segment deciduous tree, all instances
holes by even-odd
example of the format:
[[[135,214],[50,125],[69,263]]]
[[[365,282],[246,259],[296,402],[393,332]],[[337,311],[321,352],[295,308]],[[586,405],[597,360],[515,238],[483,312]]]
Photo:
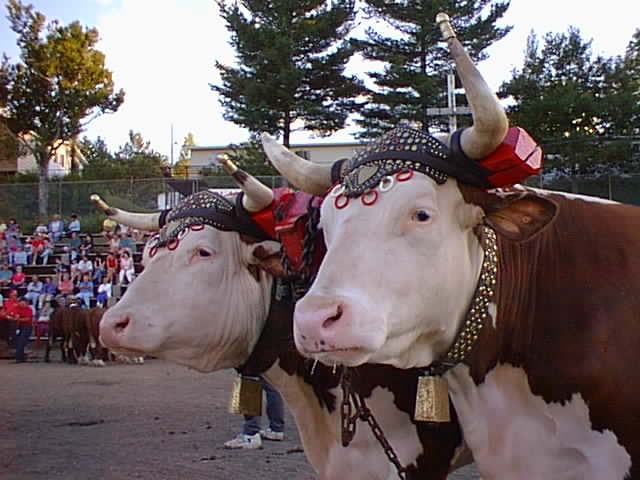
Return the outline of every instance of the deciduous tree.
[[[95,48],[99,38],[97,29],[85,28],[77,21],[65,26],[54,20],[47,24],[45,15],[34,10],[33,5],[24,5],[18,0],[7,0],[8,17],[12,29],[17,35],[17,42],[20,52],[20,60],[13,64],[5,55],[0,68],[4,86],[0,90],[1,102],[5,107],[6,124],[13,133],[25,140],[24,144],[34,156],[40,169],[39,210],[41,215],[47,215],[47,173],[50,159],[65,141],[69,141],[79,136],[90,121],[101,114],[115,112],[124,101],[124,92],[115,90],[111,72],[105,68],[105,55]]]

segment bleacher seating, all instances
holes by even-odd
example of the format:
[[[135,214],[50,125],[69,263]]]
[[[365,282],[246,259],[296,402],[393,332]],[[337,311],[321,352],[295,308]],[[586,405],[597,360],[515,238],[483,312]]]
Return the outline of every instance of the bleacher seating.
[[[64,248],[68,243],[68,239],[64,238],[55,243],[53,254],[50,256],[46,265],[38,264],[33,265],[29,264],[22,265],[24,274],[26,275],[25,288],[17,290],[19,295],[23,295],[26,290],[26,285],[34,274],[42,277],[55,277],[56,259],[61,257],[64,252]],[[93,252],[89,253],[88,258],[94,261],[97,255],[105,258],[109,252],[109,245],[107,240],[100,233],[92,234],[94,243]],[[141,269],[141,259],[144,242],[137,242],[133,256],[136,273],[139,273]],[[7,299],[10,290],[8,287],[0,288],[0,293]],[[86,235],[82,232],[81,236]],[[24,235],[22,241],[24,242]]]

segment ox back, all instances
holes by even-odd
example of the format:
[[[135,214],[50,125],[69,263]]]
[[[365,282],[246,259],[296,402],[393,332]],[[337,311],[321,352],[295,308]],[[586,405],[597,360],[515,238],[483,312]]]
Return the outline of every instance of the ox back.
[[[492,319],[496,328],[484,328],[472,353],[468,358],[469,373],[482,397],[482,385],[497,385],[512,403],[500,415],[516,420],[518,415],[542,409],[549,428],[555,429],[553,435],[538,438],[541,443],[562,435],[563,424],[570,424],[574,430],[570,434],[575,456],[608,458],[614,466],[599,478],[623,479],[629,460],[617,444],[621,445],[632,460],[628,478],[640,479],[640,377],[635,370],[640,342],[640,208],[559,194],[541,193],[559,205],[558,216],[541,232],[526,242],[516,243],[499,237],[499,259],[497,305],[497,318]],[[473,422],[471,415],[482,416],[481,406],[454,400],[462,423]],[[454,375],[448,375],[451,389],[467,400],[470,389]],[[465,437],[475,456],[478,451],[464,426]],[[517,392],[510,396],[504,393],[506,383]],[[535,456],[535,448],[522,454]],[[503,423],[496,416],[496,428]],[[491,415],[486,415],[486,422],[491,422]],[[511,437],[502,431],[506,441]]]

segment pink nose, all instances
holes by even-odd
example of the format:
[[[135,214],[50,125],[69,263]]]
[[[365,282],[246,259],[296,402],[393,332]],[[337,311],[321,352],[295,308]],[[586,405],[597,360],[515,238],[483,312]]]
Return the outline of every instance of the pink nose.
[[[299,350],[304,353],[311,353],[325,351],[331,351],[342,347],[340,340],[340,334],[351,322],[351,310],[348,304],[334,297],[310,296],[305,298],[296,305],[294,325],[295,340]]]
[[[108,311],[103,317],[100,323],[99,329],[100,333],[99,337],[101,344],[108,348],[116,348],[122,345],[122,341],[125,333],[131,322],[130,316],[126,314],[122,315],[114,314],[110,315]]]

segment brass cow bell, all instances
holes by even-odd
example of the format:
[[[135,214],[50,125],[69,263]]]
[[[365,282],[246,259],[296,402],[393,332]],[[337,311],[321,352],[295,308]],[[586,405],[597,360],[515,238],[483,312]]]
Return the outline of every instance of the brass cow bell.
[[[239,375],[234,381],[229,407],[229,412],[233,414],[239,414],[251,416],[258,416],[262,415],[262,384],[259,377],[251,377]]]
[[[435,376],[421,376],[418,380],[414,416],[415,421],[436,422],[441,423],[450,421],[450,413],[447,382],[443,378]]]

